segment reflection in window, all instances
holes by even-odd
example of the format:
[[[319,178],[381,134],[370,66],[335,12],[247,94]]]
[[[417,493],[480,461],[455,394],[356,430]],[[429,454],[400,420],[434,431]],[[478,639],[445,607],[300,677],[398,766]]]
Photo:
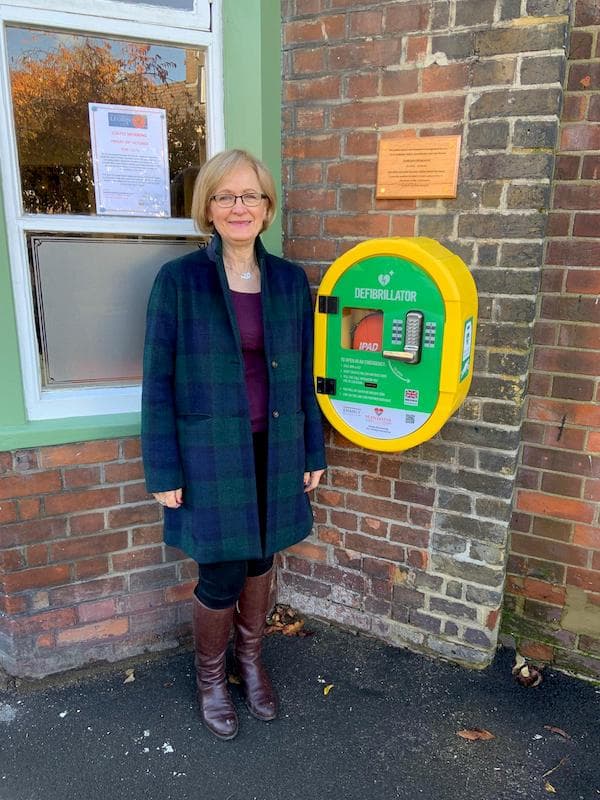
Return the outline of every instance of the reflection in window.
[[[32,233],[28,238],[42,388],[105,385],[130,385],[139,382],[141,375],[145,312],[148,298],[154,278],[161,264],[197,249],[199,242],[186,238],[173,239],[100,235],[93,236]]]
[[[161,108],[166,110],[171,188],[171,215],[177,217],[190,216],[192,182],[206,156],[206,109],[204,93],[205,54],[202,50],[14,27],[7,27],[11,84],[24,210],[29,213],[95,214],[95,202],[88,113],[88,102]]]
[[[168,8],[179,9],[189,11],[193,10],[194,0],[117,0],[117,2],[124,2],[135,5],[140,4],[165,7]]]

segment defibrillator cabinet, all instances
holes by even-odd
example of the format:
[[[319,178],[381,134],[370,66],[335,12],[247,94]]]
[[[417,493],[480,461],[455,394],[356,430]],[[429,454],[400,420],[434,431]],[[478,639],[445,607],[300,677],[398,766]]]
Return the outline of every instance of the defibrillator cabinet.
[[[434,240],[418,237],[374,239],[361,243],[337,259],[327,271],[318,290],[315,318],[315,386],[320,407],[332,426],[352,442],[374,450],[393,452],[411,448],[434,436],[463,401],[471,384],[477,315],[477,295],[474,281],[467,267],[460,258]]]

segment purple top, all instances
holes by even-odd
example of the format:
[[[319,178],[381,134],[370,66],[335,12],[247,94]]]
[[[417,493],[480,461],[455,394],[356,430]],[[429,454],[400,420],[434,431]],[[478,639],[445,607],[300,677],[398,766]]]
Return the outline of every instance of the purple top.
[[[261,293],[245,293],[231,290],[231,294],[239,328],[244,362],[246,383],[250,412],[252,433],[267,430],[268,387],[268,373],[265,359]]]

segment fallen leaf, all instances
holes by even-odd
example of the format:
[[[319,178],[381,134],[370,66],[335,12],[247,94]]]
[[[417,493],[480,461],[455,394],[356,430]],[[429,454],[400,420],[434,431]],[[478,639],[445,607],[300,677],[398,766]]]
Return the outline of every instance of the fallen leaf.
[[[512,674],[518,674],[522,669],[522,668],[526,666],[526,659],[522,655],[517,652],[515,655],[515,664],[512,669]]]
[[[550,793],[556,793],[556,790],[553,785],[548,782],[545,782],[544,787],[545,790]]]
[[[591,83],[591,77],[590,75],[586,75],[579,81],[582,87],[586,89],[590,87]]]
[[[304,620],[299,620],[295,622],[285,625],[281,632],[285,635],[290,636],[297,635],[299,631],[303,628],[304,624]]]
[[[228,674],[228,682],[231,684],[237,685],[241,685],[241,680],[239,676],[235,674]]]
[[[515,680],[523,686],[529,688],[537,687],[542,681],[542,675],[540,670],[536,667],[526,663],[520,667],[515,666],[513,669],[513,673]]]
[[[474,728],[472,729],[465,729],[458,731],[456,735],[462,738],[466,739],[470,741],[483,740],[490,740],[495,739],[495,736],[487,730],[478,728]]]
[[[550,725],[544,725],[544,729],[548,730],[561,736],[566,739],[571,739],[571,736],[562,729],[558,727]]]
[[[123,682],[124,683],[130,683],[135,681],[134,669],[128,669],[124,672],[126,676]]]
[[[334,684],[329,684],[323,687],[323,692],[324,696],[327,696],[330,692],[331,690],[334,686]]]

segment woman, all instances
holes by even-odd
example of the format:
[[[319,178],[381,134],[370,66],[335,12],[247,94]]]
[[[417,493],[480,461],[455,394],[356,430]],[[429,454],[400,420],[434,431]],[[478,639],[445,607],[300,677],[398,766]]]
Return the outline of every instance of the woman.
[[[277,712],[276,696],[261,659],[261,645],[268,606],[274,554],[306,537],[313,526],[308,493],[317,486],[325,467],[323,436],[312,376],[313,342],[312,304],[306,274],[296,265],[267,253],[258,236],[274,219],[276,198],[274,182],[266,166],[245,151],[231,150],[216,155],[202,167],[195,184],[192,215],[199,230],[214,234],[208,247],[165,264],[158,274],[149,300],[145,349],[142,412],[142,442],[147,488],[164,508],[164,537],[167,544],[182,549],[199,563],[199,579],[194,593],[193,616],[197,693],[202,718],[211,732],[222,739],[234,738],[238,729],[237,716],[226,685],[225,653],[232,624],[234,628],[234,656],[249,711],[260,720],[272,720]]]

